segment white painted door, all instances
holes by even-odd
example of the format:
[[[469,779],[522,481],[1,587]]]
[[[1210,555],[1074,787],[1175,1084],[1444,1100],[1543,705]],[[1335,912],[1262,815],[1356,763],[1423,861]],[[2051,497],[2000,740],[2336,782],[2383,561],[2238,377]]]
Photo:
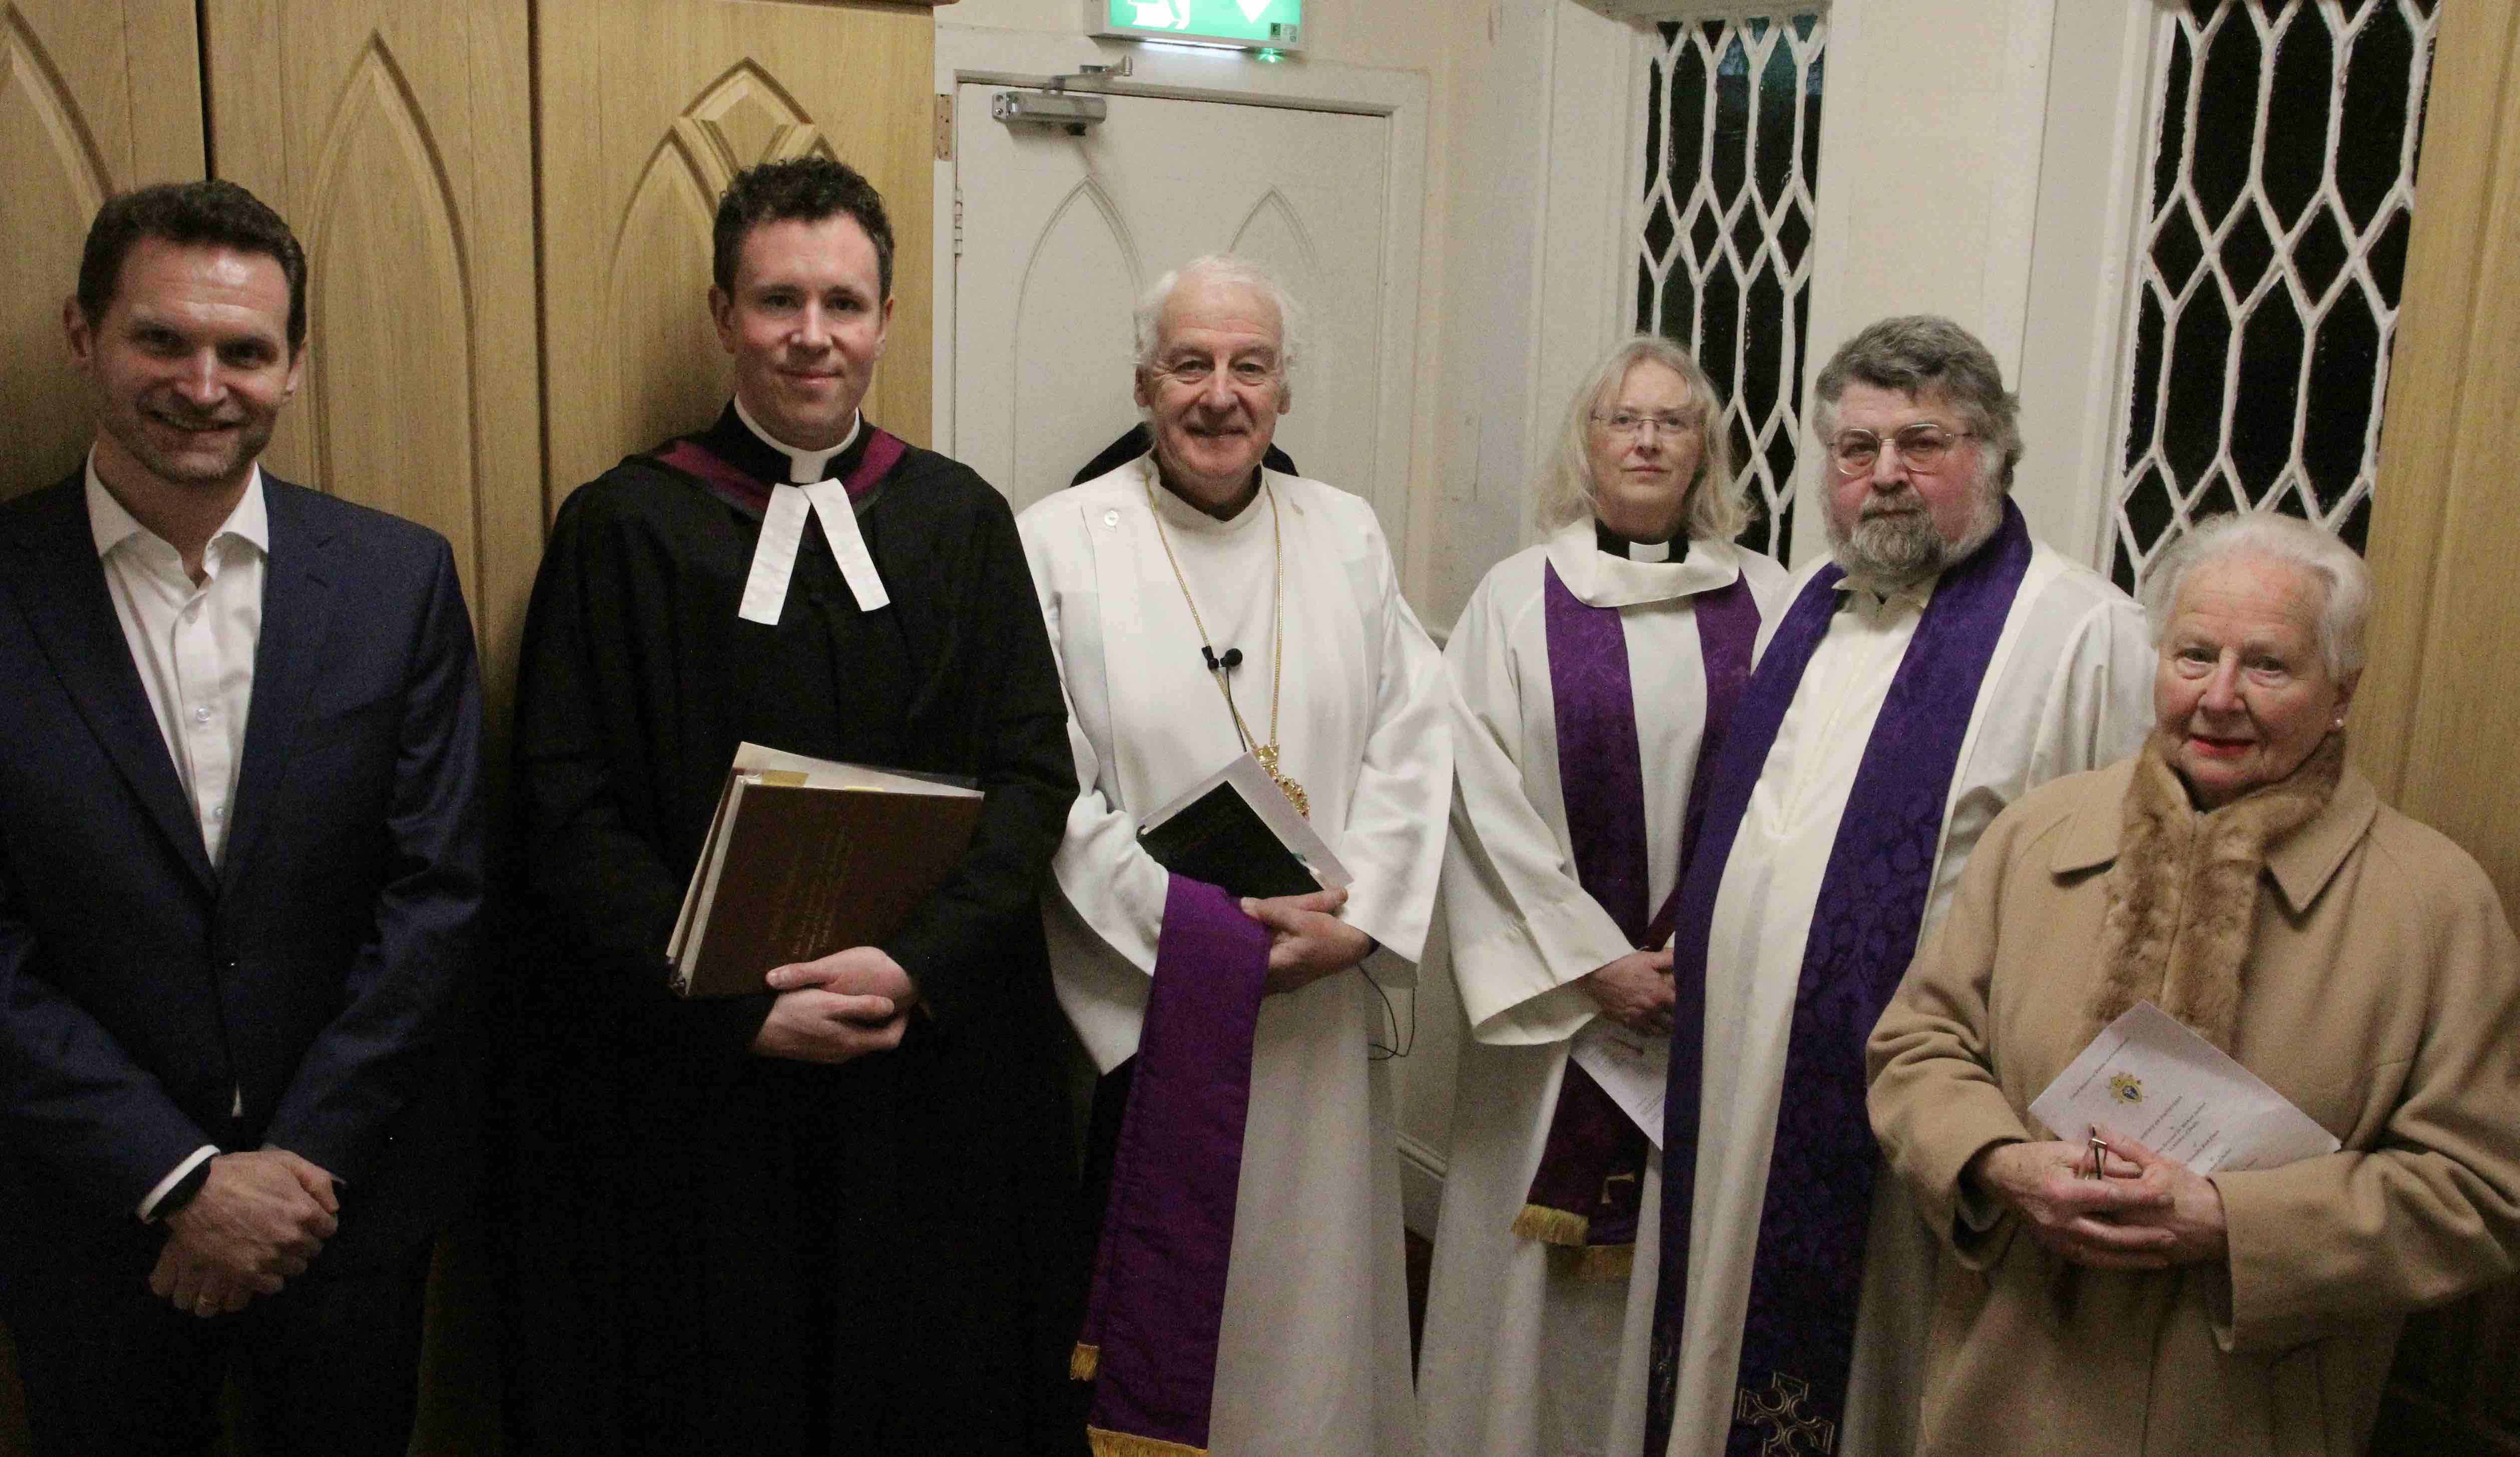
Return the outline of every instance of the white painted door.
[[[1282,419],[1276,439],[1304,473],[1373,500],[1389,535],[1400,537],[1408,446],[1405,410],[1387,413],[1381,400],[1388,115],[1216,101],[1111,95],[1107,120],[1079,138],[1037,124],[1005,125],[991,117],[991,98],[1005,86],[966,82],[956,88],[956,173],[964,239],[955,266],[954,412],[950,451],[1007,493],[1018,510],[1056,489],[1140,417],[1131,397],[1134,302],[1158,275],[1200,253],[1231,250],[1259,259],[1283,281],[1300,308],[1292,412]]]

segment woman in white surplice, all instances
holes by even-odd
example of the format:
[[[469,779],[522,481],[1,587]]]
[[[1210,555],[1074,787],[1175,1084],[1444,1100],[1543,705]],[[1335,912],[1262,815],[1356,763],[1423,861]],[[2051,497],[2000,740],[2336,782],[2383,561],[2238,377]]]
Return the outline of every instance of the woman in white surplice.
[[[1627,1029],[1641,1046],[1667,1041],[1672,992],[1664,930],[1641,952],[1634,925],[1667,902],[1679,879],[1684,818],[1709,706],[1708,644],[1732,641],[1732,692],[1787,602],[1788,577],[1773,561],[1732,544],[1747,514],[1730,472],[1721,402],[1695,362],[1669,341],[1643,336],[1621,344],[1573,394],[1553,456],[1536,487],[1535,517],[1548,538],[1494,567],[1464,608],[1445,653],[1463,704],[1457,712],[1455,830],[1442,880],[1454,969],[1473,1038],[1462,1048],[1455,1117],[1418,1389],[1429,1451],[1452,1457],[1534,1457],[1639,1451],[1656,1273],[1659,1155],[1647,1152],[1635,1244],[1586,1248],[1582,1225],[1556,1245],[1518,1217],[1530,1201],[1578,1033]],[[1575,620],[1609,623],[1608,657],[1623,643],[1638,775],[1561,761],[1561,705],[1552,672],[1566,681]],[[1580,854],[1569,824],[1618,820],[1620,807],[1597,801],[1619,794],[1642,801],[1642,865],[1620,868],[1630,929],[1579,882],[1579,858],[1602,864],[1600,847]],[[1659,1065],[1647,1063],[1634,1085],[1656,1085]]]
[[[1141,819],[1249,749],[1304,793],[1312,825],[1355,878],[1350,891],[1255,903],[1276,938],[1256,1033],[1247,1122],[1217,1362],[1209,1450],[1219,1457],[1380,1457],[1419,1451],[1411,1384],[1392,1094],[1372,1048],[1384,1032],[1382,999],[1371,983],[1410,977],[1431,915],[1452,778],[1442,660],[1399,593],[1389,549],[1367,503],[1318,481],[1261,470],[1295,355],[1284,293],[1248,262],[1204,257],[1158,281],[1138,310],[1136,390],[1156,441],[1151,454],[1039,502],[1018,523],[1067,693],[1079,785],[1045,910],[1058,997],[1100,1072],[1136,1053],[1169,879],[1135,841]],[[1231,708],[1205,653],[1230,661]]]

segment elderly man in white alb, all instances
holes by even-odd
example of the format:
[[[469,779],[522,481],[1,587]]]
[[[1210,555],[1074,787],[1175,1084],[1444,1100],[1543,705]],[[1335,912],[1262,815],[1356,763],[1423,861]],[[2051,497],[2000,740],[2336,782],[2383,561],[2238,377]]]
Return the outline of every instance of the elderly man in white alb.
[[[1951,320],[1914,315],[1871,324],[1839,349],[1816,382],[1832,559],[1807,570],[1768,644],[1719,754],[1676,919],[1674,1025],[1663,1162],[1660,1279],[1647,1388],[1647,1457],[1792,1450],[1882,1457],[1913,1446],[1935,1245],[1903,1189],[1884,1177],[1865,1110],[1864,1042],[1985,827],[2004,806],[2044,781],[2121,758],[2146,732],[2152,655],[2142,614],[2123,592],[2032,540],[2008,494],[2021,450],[2015,407],[1986,347]]]
[[[1416,1452],[1392,1104],[1374,1050],[1386,1004],[1371,979],[1408,977],[1428,926],[1452,782],[1441,659],[1399,593],[1388,546],[1368,504],[1321,482],[1263,470],[1295,357],[1291,299],[1253,263],[1210,255],[1163,277],[1139,305],[1135,388],[1155,439],[1150,453],[1035,505],[1018,523],[1065,686],[1080,788],[1045,904],[1057,991],[1101,1078],[1088,1183],[1107,1191],[1089,1308],[1072,1374],[1096,1381],[1089,1427],[1098,1451],[1365,1456]],[[1166,871],[1137,838],[1148,816],[1244,754],[1256,760],[1353,877],[1346,888],[1255,899]]]

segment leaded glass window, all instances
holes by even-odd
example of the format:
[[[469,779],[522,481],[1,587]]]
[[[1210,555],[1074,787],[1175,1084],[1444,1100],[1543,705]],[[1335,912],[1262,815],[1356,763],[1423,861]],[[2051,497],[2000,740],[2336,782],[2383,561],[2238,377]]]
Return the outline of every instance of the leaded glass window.
[[[2231,510],[2276,509],[2318,523],[2361,550],[2367,527],[2390,349],[2399,306],[2435,20],[2435,0],[2187,0],[2163,22],[2156,68],[2148,210],[2139,237],[2131,309],[2121,475],[2115,491],[2113,576],[2131,589],[2146,565],[2195,520]]]
[[[1783,562],[1791,542],[1792,483],[1802,437],[1802,373],[1806,346],[1825,25],[1822,15],[1779,13],[1666,23],[1650,69],[1645,143],[1647,183],[1636,320],[1640,330],[1661,334],[1690,350],[1728,402],[1725,420],[1737,472],[1760,512],[1741,541]]]

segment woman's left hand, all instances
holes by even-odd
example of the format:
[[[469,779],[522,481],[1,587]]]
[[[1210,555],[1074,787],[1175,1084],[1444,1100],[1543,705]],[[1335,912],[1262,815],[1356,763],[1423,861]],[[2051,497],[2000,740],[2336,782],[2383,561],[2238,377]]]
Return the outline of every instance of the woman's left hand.
[[[2228,1253],[2228,1225],[2223,1198],[2213,1181],[2127,1137],[2103,1130],[2102,1135],[2112,1154],[2123,1158],[2141,1170],[2136,1183],[2167,1196],[2166,1203],[2123,1210],[2113,1216],[2120,1225],[2165,1230],[2174,1238],[2164,1252],[2173,1265],[2224,1259]]]

